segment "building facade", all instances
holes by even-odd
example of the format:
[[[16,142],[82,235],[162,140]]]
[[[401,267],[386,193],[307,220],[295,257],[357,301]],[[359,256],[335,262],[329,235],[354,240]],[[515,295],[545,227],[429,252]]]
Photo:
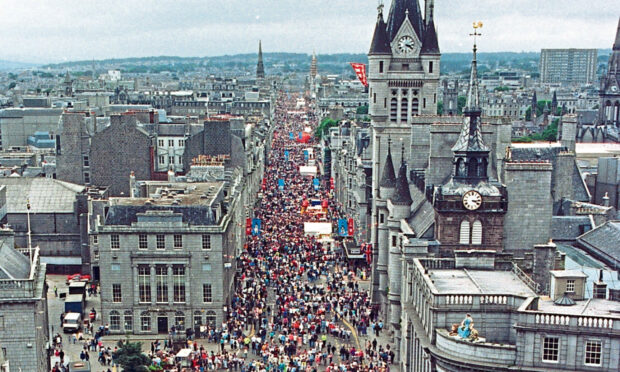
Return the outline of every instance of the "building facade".
[[[540,70],[541,82],[550,84],[554,83],[577,84],[585,84],[595,82],[597,63],[597,49],[541,49]]]

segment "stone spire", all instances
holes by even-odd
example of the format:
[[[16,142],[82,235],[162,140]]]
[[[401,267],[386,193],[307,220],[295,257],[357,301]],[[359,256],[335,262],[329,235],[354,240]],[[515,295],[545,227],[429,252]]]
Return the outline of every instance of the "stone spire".
[[[408,18],[420,40],[423,40],[424,23],[422,19],[421,11],[418,0],[393,0],[390,10],[387,22],[387,34],[390,42],[393,41],[406,18]]]
[[[394,195],[391,199],[392,203],[396,205],[411,205],[412,201],[407,174],[407,166],[405,162],[404,143],[402,147],[401,165],[399,169],[398,177],[396,180],[396,190]]]
[[[388,28],[383,18],[383,4],[380,4],[378,8],[378,14],[377,21],[369,53],[369,55],[386,54],[391,54],[391,50],[386,29]]]
[[[314,50],[313,52],[310,69],[310,75],[312,79],[316,78],[318,72],[317,65],[318,64],[316,54]]]
[[[553,94],[551,105],[551,112],[554,116],[555,115],[557,114],[558,104],[556,91],[554,91]]]
[[[396,179],[391,152],[391,140],[388,140],[388,152],[382,175],[379,186],[386,188],[395,188]]]
[[[263,60],[262,46],[262,42],[260,40],[259,42],[258,60],[257,64],[256,75],[257,79],[263,79],[265,78],[265,74]]]
[[[474,38],[472,66],[471,68],[470,81],[466,105],[463,111],[464,115],[463,120],[462,129],[458,139],[452,150],[454,153],[454,163],[455,167],[454,178],[460,181],[473,183],[478,181],[487,179],[487,169],[488,165],[489,149],[485,144],[482,137],[481,128],[481,112],[479,92],[479,82],[477,76],[477,46]],[[472,36],[479,36],[478,29],[482,26],[479,23],[476,27]]]

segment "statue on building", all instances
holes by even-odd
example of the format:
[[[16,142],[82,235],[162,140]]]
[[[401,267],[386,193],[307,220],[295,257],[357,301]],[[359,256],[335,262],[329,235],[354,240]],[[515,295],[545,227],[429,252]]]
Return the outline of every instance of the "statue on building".
[[[468,313],[461,323],[462,324],[453,324],[451,329],[450,336],[458,336],[459,338],[474,341],[478,340],[479,336],[478,335],[478,331],[474,328],[474,324],[473,319],[469,313]]]

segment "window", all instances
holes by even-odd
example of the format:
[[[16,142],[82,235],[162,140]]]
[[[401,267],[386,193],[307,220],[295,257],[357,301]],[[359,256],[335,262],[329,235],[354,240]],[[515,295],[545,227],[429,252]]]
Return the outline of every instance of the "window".
[[[175,164],[175,157],[173,156],[169,156],[168,159],[168,163],[171,164]]]
[[[573,279],[568,279],[566,283],[566,292],[575,292],[575,280]]]
[[[173,139],[169,139],[168,142],[168,146],[170,147],[174,147],[174,141]]]
[[[205,271],[211,271],[212,269],[212,268],[211,264],[207,263],[202,265],[202,270]]]
[[[470,222],[465,220],[461,222],[460,228],[459,243],[462,244],[470,244]]]
[[[120,242],[119,235],[117,234],[112,234],[110,237],[110,245],[111,249],[116,249],[116,250],[120,249]]]
[[[202,237],[202,249],[205,250],[210,250],[211,248],[211,236],[206,234],[203,234]]]
[[[553,362],[557,363],[559,360],[559,337],[544,337],[543,341],[542,360],[544,362]]]
[[[0,315],[0,330],[3,330],[4,328],[4,315]]]
[[[206,323],[211,327],[215,327],[216,325],[217,317],[216,319],[216,314],[214,311],[210,310],[206,312]]]
[[[385,216],[382,212],[380,215],[380,222],[382,225],[385,221]]]
[[[90,182],[90,173],[88,172],[84,172],[84,182],[85,184],[89,184]]]
[[[111,271],[120,271],[120,264],[111,264]]]
[[[388,107],[387,106],[387,98],[384,98],[384,108]]]
[[[120,329],[120,312],[114,310],[110,312],[110,327],[109,325],[110,330],[115,331],[119,331]]]
[[[151,321],[150,316],[148,312],[142,312],[140,316],[141,331],[146,332],[150,331],[151,327]]]
[[[429,61],[429,73],[433,73],[433,61]]]
[[[411,111],[411,115],[414,116],[418,115],[419,101],[417,98],[413,98],[411,103],[412,105]]]
[[[408,102],[407,98],[403,98],[401,101],[401,121],[405,121],[404,122],[408,121]]]
[[[471,240],[471,244],[476,245],[481,245],[482,243],[482,225],[481,221],[477,220],[473,223],[472,229]]]
[[[585,357],[584,364],[594,366],[601,366],[602,342],[599,340],[587,340],[585,346]]]
[[[129,332],[133,331],[133,315],[131,311],[132,310],[128,310],[124,312],[124,327],[125,331],[129,331]]]
[[[202,315],[201,311],[197,311],[199,310],[195,311],[194,312],[194,316],[193,314],[194,320],[194,325],[202,325]]]
[[[121,288],[121,284],[112,284],[112,299],[114,303],[118,303],[122,302],[122,295]]]
[[[376,97],[377,99],[376,93],[373,93],[373,103],[376,103]]]
[[[391,100],[390,115],[390,121],[392,122],[396,122],[397,120],[398,105],[398,101],[396,98],[392,98]]]
[[[168,285],[167,266],[156,266],[156,297],[157,295],[156,301],[159,303],[164,303],[168,302]]]
[[[93,244],[98,244],[98,235],[94,235],[93,234],[92,239]]]
[[[182,266],[173,266],[173,298],[174,302],[179,303],[185,303],[185,268]]]
[[[179,311],[178,310],[175,314],[174,321],[175,319],[175,325],[183,327],[185,323],[185,316],[183,312]]]
[[[397,243],[397,237],[398,236],[394,235],[391,237],[392,243],[392,247],[396,247]]]
[[[156,248],[159,249],[165,249],[165,235],[162,234],[158,234],[156,237]]]
[[[174,247],[175,249],[179,249],[183,247],[183,236],[180,234],[175,234],[174,237],[173,242],[174,240]]]
[[[209,303],[213,302],[212,289],[212,284],[203,284],[203,302],[205,303]]]
[[[185,140],[183,139],[179,139],[178,142],[179,147],[184,147],[185,145]]]
[[[139,249],[146,249],[148,248],[148,244],[147,235],[145,234],[140,234],[139,237]]]
[[[151,296],[150,273],[150,267],[146,266],[139,266],[138,269],[139,298],[139,302],[144,303],[151,303]]]
[[[163,139],[159,139],[158,142],[158,146],[160,147],[164,147],[164,141]]]
[[[380,61],[379,64],[379,73],[383,73],[384,69],[384,61]]]
[[[165,164],[165,156],[159,156],[159,164]]]
[[[88,155],[83,155],[83,166],[85,167],[89,167],[89,159]]]

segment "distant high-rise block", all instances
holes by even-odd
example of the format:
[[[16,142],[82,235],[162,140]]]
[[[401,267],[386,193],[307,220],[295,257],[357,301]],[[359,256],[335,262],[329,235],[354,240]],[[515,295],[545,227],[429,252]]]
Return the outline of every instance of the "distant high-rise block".
[[[540,77],[542,83],[556,83],[577,84],[590,83],[594,82],[596,75],[597,49],[542,49],[540,63]]]

